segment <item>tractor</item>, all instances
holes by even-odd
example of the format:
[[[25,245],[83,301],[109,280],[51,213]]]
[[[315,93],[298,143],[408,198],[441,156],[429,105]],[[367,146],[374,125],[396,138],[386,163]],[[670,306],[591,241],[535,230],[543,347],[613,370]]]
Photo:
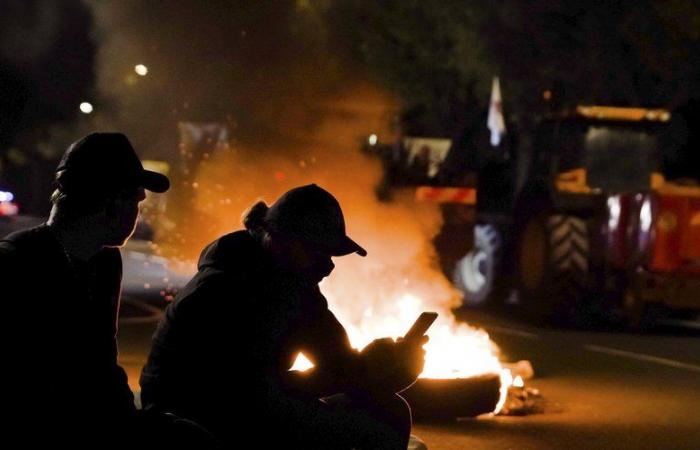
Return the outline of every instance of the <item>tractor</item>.
[[[465,306],[480,306],[503,299],[517,304],[533,318],[553,323],[575,322],[582,325],[603,319],[623,322],[633,328],[645,328],[661,312],[671,310],[694,315],[700,308],[700,298],[694,294],[700,286],[700,188],[693,182],[667,182],[660,172],[660,154],[667,137],[670,112],[661,109],[580,106],[548,115],[539,120],[527,151],[512,150],[509,158],[493,158],[478,171],[476,213],[472,249],[456,263],[453,281],[464,294]]]

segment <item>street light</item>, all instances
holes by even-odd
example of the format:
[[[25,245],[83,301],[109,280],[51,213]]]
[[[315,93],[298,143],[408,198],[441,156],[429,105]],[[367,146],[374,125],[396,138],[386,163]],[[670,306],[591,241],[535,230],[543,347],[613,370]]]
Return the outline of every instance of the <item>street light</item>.
[[[81,112],[85,114],[89,114],[93,112],[93,106],[91,103],[87,102],[82,102],[79,107]]]
[[[139,64],[134,67],[134,71],[140,76],[146,76],[148,73],[148,67],[142,64]]]

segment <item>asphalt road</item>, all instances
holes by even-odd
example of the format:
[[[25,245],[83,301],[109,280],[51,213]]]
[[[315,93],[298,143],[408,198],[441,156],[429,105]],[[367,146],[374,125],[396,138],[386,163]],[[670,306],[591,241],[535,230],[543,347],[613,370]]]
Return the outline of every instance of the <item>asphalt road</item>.
[[[484,327],[500,347],[504,361],[530,360],[537,374],[527,384],[540,389],[544,400],[544,407],[541,413],[518,417],[508,416],[484,417],[438,424],[418,423],[413,430],[432,450],[496,449],[700,449],[700,340],[697,331],[669,328],[652,335],[635,335],[617,331],[605,332],[541,329],[510,319],[502,319],[494,313],[468,313],[462,314],[470,323]],[[125,319],[120,326],[120,356],[122,364],[128,371],[133,388],[137,389],[138,374],[145,359],[158,309],[144,309],[140,317]],[[140,307],[127,305],[125,310]]]
[[[652,335],[636,335],[620,332],[589,332],[535,328],[511,319],[506,321],[492,314],[477,314],[465,313],[471,323],[484,327],[501,348],[504,360],[530,359],[537,375],[527,383],[540,390],[546,402],[543,413],[521,417],[497,417],[481,418],[449,424],[432,425],[418,424],[415,431],[432,449],[646,449],[700,449],[700,341],[696,332],[680,329],[666,329]]]

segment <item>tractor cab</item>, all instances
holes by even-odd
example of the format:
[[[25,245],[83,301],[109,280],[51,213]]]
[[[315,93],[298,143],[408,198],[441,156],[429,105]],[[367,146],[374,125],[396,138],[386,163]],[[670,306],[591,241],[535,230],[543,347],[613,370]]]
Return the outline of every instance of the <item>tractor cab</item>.
[[[660,170],[660,154],[667,123],[670,119],[670,112],[663,110],[590,106],[579,106],[575,110],[547,118],[540,126],[536,137],[533,162],[534,166],[533,176],[547,176],[557,192],[586,193],[616,193],[651,189],[652,175]]]

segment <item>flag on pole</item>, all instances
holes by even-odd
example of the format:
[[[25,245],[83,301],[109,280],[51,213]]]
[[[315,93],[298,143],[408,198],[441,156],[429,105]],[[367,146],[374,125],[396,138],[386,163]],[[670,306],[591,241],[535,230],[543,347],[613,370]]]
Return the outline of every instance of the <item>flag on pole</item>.
[[[487,126],[491,133],[490,141],[492,146],[496,147],[500,144],[502,137],[506,131],[505,122],[503,114],[499,77],[494,77],[492,84],[492,88],[487,121]]]

